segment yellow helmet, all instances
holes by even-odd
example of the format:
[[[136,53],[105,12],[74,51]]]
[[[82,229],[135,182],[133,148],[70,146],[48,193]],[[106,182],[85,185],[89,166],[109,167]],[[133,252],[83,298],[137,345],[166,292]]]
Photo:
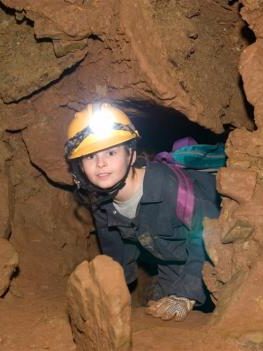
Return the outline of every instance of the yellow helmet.
[[[65,156],[69,159],[74,159],[114,146],[139,137],[139,133],[135,128],[126,114],[119,109],[107,103],[103,103],[99,104],[88,104],[85,109],[75,114],[75,116],[68,128],[68,139],[65,145]]]

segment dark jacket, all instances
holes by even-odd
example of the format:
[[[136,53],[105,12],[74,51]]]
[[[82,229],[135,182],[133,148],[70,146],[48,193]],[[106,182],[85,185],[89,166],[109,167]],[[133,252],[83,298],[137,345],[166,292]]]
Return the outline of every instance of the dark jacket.
[[[129,219],[118,213],[111,202],[103,204],[93,212],[99,240],[103,253],[109,255],[123,266],[127,283],[130,283],[136,279],[137,264],[136,262],[141,252],[146,250],[154,259],[158,267],[158,277],[155,289],[155,298],[159,298],[173,294],[196,300],[200,305],[206,301],[202,279],[202,267],[206,257],[202,237],[202,222],[204,217],[214,218],[218,216],[218,200],[215,188],[215,180],[213,175],[198,171],[186,171],[193,181],[196,201],[192,225],[192,229],[187,228],[176,216],[176,200],[178,184],[176,174],[165,165],[158,163],[149,163],[146,168],[143,186],[143,195],[138,206],[135,219]]]

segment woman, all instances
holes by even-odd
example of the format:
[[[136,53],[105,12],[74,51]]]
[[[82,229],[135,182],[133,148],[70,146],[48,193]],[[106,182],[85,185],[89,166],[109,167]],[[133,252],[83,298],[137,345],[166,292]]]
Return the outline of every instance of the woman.
[[[206,297],[202,280],[202,268],[205,258],[202,236],[202,223],[204,216],[212,218],[218,216],[218,209],[215,203],[216,196],[214,176],[196,171],[184,171],[184,177],[188,179],[192,187],[191,221],[186,223],[178,211],[178,199],[181,189],[180,180],[177,174],[165,164],[156,162],[148,162],[140,168],[136,167],[136,141],[139,135],[127,115],[117,108],[107,103],[89,105],[82,111],[77,113],[69,126],[65,153],[80,195],[89,198],[89,206],[93,215],[100,244],[103,253],[110,256],[121,264],[124,270],[127,284],[131,283],[137,279],[137,261],[140,255],[147,257],[156,264],[158,273],[153,295],[153,300],[149,301],[146,312],[164,320],[174,319],[180,321],[186,318],[193,307],[204,304]],[[198,180],[201,176],[206,183],[208,188],[203,188]]]

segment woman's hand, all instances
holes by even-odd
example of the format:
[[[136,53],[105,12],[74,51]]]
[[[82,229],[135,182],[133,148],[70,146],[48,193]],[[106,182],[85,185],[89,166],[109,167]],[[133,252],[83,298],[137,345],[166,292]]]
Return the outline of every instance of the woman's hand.
[[[185,319],[189,313],[193,308],[195,301],[187,298],[182,297],[178,297],[174,295],[170,295],[161,299],[157,301],[149,301],[146,309],[146,313],[151,315],[154,317],[159,318],[163,320],[170,320],[174,318],[177,321],[181,321]]]

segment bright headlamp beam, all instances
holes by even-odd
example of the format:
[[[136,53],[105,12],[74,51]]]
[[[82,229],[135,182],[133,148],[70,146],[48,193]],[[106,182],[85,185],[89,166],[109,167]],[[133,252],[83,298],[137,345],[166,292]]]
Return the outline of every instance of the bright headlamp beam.
[[[112,112],[111,111],[107,111],[97,110],[99,111],[95,111],[90,120],[90,129],[95,136],[101,139],[103,139],[109,136],[112,132],[114,128],[114,116]]]

